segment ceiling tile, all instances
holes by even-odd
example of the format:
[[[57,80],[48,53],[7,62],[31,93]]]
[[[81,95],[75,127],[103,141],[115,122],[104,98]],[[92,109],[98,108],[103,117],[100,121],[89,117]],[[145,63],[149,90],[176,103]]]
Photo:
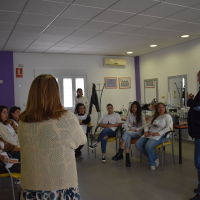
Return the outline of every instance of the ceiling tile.
[[[32,33],[17,32],[16,33],[15,29],[10,38],[10,39],[14,39],[15,41],[15,39],[30,40],[35,40],[33,39],[37,38],[38,34]]]
[[[142,14],[154,16],[161,17],[167,17],[171,15],[181,11],[187,8],[183,6],[181,6],[175,5],[162,2],[148,9],[143,12],[142,13]]]
[[[161,20],[160,20],[149,25],[148,26],[148,27],[152,27],[157,28],[166,29],[177,26],[184,23],[185,22],[175,20],[167,19],[163,19]]]
[[[75,42],[71,42],[70,44],[70,42],[62,41],[58,43],[54,46],[56,47],[60,47],[58,46],[65,47],[70,47],[71,48],[76,46],[80,43]]]
[[[47,0],[45,1],[49,1],[61,3],[67,3],[67,4],[71,3],[72,0]]]
[[[77,29],[65,28],[53,26],[51,26],[49,27],[45,30],[44,34],[57,35],[65,35],[66,36],[70,34]]]
[[[200,9],[200,4],[198,4],[196,5],[191,7],[198,9]]]
[[[11,32],[4,32],[0,31],[0,42],[3,43],[1,42],[6,42],[6,41],[8,38]]]
[[[129,13],[122,12],[110,10],[107,10],[105,11],[96,17],[95,16],[94,20],[108,22],[118,23],[122,22],[127,19],[133,16],[133,14]]]
[[[29,25],[17,24],[15,28],[15,31],[19,32],[28,33],[34,33],[39,35],[45,28],[45,26],[39,26]]]
[[[87,37],[83,37],[70,35],[71,36],[66,37],[63,41],[71,43],[76,43],[74,42],[81,43],[85,41],[89,39]]]
[[[111,7],[110,8],[110,9],[122,11],[134,13],[138,13],[152,6],[157,4],[158,2],[159,4],[159,1],[147,0],[122,0],[120,1]]]
[[[84,43],[83,43],[77,46],[77,48],[86,48],[87,49],[96,47],[96,44],[87,44],[86,42]]]
[[[28,4],[27,5],[24,10],[25,13],[30,13],[39,14],[48,15],[57,16],[67,5],[68,7],[68,4],[64,4],[60,3],[47,1],[35,0],[29,0]]]
[[[16,44],[18,45],[14,44],[8,44],[10,45],[6,45],[6,48],[5,46],[4,51],[10,51],[19,52],[23,52],[28,46],[29,45],[24,45]]]
[[[52,47],[45,52],[60,52],[61,53],[66,51],[70,49],[70,47]]]
[[[38,39],[36,40],[31,44],[35,46],[41,46],[39,45],[44,46],[52,46],[57,43],[56,41],[48,40],[42,40]]]
[[[195,9],[189,8],[191,9],[187,9],[171,16],[167,18],[169,18],[172,19],[185,21],[189,21],[193,20],[197,18],[200,18],[200,11]]]
[[[80,27],[88,21],[88,20],[75,19],[67,18],[62,18],[60,17],[56,19],[51,25],[52,26],[63,27],[74,28],[78,28]]]
[[[181,38],[181,34],[182,36],[184,32],[169,30],[164,30],[156,33],[154,33],[154,36],[160,37],[175,38]],[[187,34],[186,32],[185,34]]]
[[[89,0],[76,0],[72,3],[74,4],[83,5],[89,6],[102,8],[106,8],[112,5],[113,4],[119,0],[91,0],[93,1]]]
[[[82,37],[89,38],[94,36],[102,32],[100,31],[96,31],[90,30],[80,29],[76,31],[72,34],[70,35],[73,36]]]
[[[17,0],[19,1],[13,0],[1,0],[0,3],[0,10],[9,11],[14,11],[21,12],[27,1],[28,0]]]
[[[28,39],[30,40],[16,39],[9,39],[8,44],[7,42],[8,45],[11,44],[9,45],[14,44],[18,44],[25,45],[29,45],[35,40],[32,40]]]
[[[200,29],[200,24],[186,23],[183,24],[172,28],[170,28],[170,30],[183,31],[192,32],[196,32],[194,31]]]
[[[97,8],[89,7],[78,5],[70,5],[70,7],[65,11],[61,14],[61,17],[81,19],[86,19],[90,20],[91,19],[104,10],[100,8]]]
[[[114,23],[110,23],[95,21],[93,20],[89,22],[82,27],[80,28],[82,29],[95,30],[100,31],[104,31],[110,28],[116,24]]]
[[[161,29],[150,28],[148,27],[145,27],[138,29],[132,32],[131,33],[131,34],[146,35],[151,35],[157,32],[161,31]]]
[[[162,18],[149,16],[143,15],[136,15],[131,18],[123,22],[122,24],[135,25],[141,26],[145,26],[152,23],[157,21],[161,19]]]
[[[5,32],[9,31],[7,32],[11,32],[14,27],[15,24],[11,23],[2,23],[4,22],[0,23],[0,30]]]
[[[15,23],[16,23],[16,22],[20,15],[20,13],[14,12],[4,11],[0,11],[0,22]]]
[[[56,17],[50,16],[41,15],[31,14],[23,13],[20,18],[18,22],[18,23],[22,24],[33,25],[46,26],[50,24],[54,19]]]
[[[190,20],[190,22],[195,23],[199,23],[200,25],[200,17],[193,20]]]
[[[192,6],[198,4],[199,4],[199,0],[164,0],[164,1],[169,3],[181,5],[186,6]]]
[[[46,34],[42,34],[36,39],[43,40],[48,40],[46,41],[51,40],[53,40],[51,41],[57,42],[61,40],[67,36],[63,35],[54,35]]]
[[[109,32],[114,32],[125,33],[129,33],[142,27],[140,26],[136,26],[121,24],[119,24],[113,27],[106,31]]]

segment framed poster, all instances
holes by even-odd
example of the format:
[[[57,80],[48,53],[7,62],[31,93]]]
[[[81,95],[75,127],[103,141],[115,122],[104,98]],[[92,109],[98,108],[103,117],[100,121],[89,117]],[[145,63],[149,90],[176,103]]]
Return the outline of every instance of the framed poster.
[[[105,88],[110,89],[116,89],[117,87],[117,77],[105,77]]]
[[[153,80],[145,80],[145,88],[155,88],[155,80],[151,79]]]
[[[119,78],[119,88],[122,89],[127,89],[131,88],[131,78],[129,77],[123,77]]]

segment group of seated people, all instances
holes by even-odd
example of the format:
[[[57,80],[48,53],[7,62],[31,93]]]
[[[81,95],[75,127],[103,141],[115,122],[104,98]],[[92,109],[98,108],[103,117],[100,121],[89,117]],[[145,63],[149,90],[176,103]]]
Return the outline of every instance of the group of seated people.
[[[20,108],[15,106],[10,109],[9,114],[8,113],[8,108],[5,106],[0,106],[0,160],[4,162],[5,163],[7,168],[9,168],[11,172],[18,173],[20,173],[20,167],[21,169],[20,162],[20,147],[17,132],[17,130],[19,122],[19,117],[21,109]],[[0,165],[0,173],[7,173],[7,170]]]
[[[155,107],[155,112],[154,114],[147,123],[143,114],[142,115],[142,110],[140,104],[135,100],[131,105],[130,112],[123,126],[124,126],[125,131],[123,135],[122,140],[121,146],[118,153],[111,159],[115,161],[123,159],[123,155],[124,147],[126,150],[126,166],[131,167],[130,157],[129,155],[131,144],[131,138],[138,139],[135,145],[138,150],[146,156],[148,157],[148,161],[151,170],[155,170],[159,165],[159,161],[157,156],[154,151],[154,147],[162,143],[163,140],[167,141],[167,138],[162,137],[165,133],[171,130],[173,124],[172,117],[168,114],[164,103],[158,103]],[[114,112],[112,104],[108,104],[107,109],[108,113],[102,116],[99,122],[99,126],[102,127],[102,130],[96,141],[88,148],[92,149],[92,150],[96,148],[99,142],[101,142],[102,156],[102,162],[105,163],[106,161],[106,147],[107,141],[109,137],[115,137],[117,133],[115,131],[117,127],[121,126],[121,119],[118,113]]]

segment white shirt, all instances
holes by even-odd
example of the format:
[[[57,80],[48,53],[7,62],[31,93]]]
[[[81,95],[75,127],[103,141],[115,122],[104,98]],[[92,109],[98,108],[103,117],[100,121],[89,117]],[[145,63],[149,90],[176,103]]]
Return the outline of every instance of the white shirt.
[[[2,155],[6,158],[9,158],[8,154],[2,150],[3,149],[4,149],[5,146],[3,142],[1,140],[0,143],[0,147],[3,148],[1,149],[0,150],[0,155]],[[13,167],[11,166],[14,164],[4,162],[5,163],[7,168]]]
[[[136,121],[136,117],[131,113],[128,115],[128,119],[127,117],[125,124],[124,122],[124,127],[126,131],[132,130],[136,130],[137,131],[136,133],[141,136],[142,134],[142,132],[143,130],[146,125],[145,116],[142,114],[140,123],[138,125]],[[128,127],[129,125],[130,123],[130,128]]]
[[[77,113],[76,116],[78,119],[79,120],[85,120],[87,118],[87,114],[83,115],[79,115]],[[85,134],[87,133],[87,128],[88,124],[82,124],[81,126]]]
[[[101,117],[99,121],[99,123],[101,123],[105,125],[111,125],[119,123],[121,123],[121,119],[119,114],[114,112],[113,114],[106,114]],[[111,127],[111,128],[114,132],[117,128],[118,127]]]
[[[15,132],[15,131],[10,124],[7,124],[6,127],[9,131],[11,134],[13,139],[17,141],[18,141],[18,137],[16,133]]]
[[[77,104],[80,103],[84,104],[86,109],[85,112],[87,113],[88,112],[89,104],[87,97],[83,96],[81,98],[79,97],[80,98],[75,97],[75,108]]]
[[[173,120],[172,122],[172,118],[169,114],[165,114],[160,116],[158,116],[154,121],[152,125],[151,122],[153,118],[153,116],[150,120],[144,130],[146,133],[146,131],[150,131],[152,133],[158,133],[161,135],[159,136],[153,136],[151,135],[148,137],[147,138],[158,140],[168,131],[172,130]],[[169,136],[170,135],[166,136],[169,137]]]

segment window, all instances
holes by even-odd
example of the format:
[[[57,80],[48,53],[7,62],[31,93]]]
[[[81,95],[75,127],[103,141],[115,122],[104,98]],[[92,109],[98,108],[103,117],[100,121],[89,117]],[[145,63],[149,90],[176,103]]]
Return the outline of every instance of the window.
[[[64,78],[63,81],[63,90],[64,96],[63,94],[64,98],[64,107],[73,107],[73,99],[72,88],[73,90],[72,85],[72,79],[70,78]]]
[[[78,88],[81,88],[83,92],[83,96],[85,94],[84,91],[84,78],[76,78],[75,80],[76,90],[76,92]]]

